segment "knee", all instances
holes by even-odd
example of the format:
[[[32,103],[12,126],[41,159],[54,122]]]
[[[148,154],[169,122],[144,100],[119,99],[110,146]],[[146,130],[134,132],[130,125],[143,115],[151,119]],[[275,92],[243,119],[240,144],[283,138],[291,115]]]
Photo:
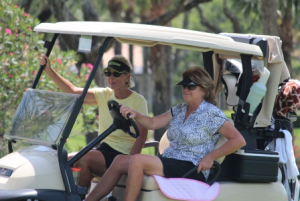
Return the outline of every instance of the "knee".
[[[92,155],[91,157],[89,153],[88,153],[86,154],[76,162],[74,163],[74,167],[78,167],[87,166],[89,165],[92,159]]]
[[[124,165],[124,162],[128,160],[127,155],[117,155],[113,161],[113,164],[120,165]]]
[[[121,170],[126,169],[127,169],[127,168],[129,164],[129,162],[131,158],[131,156],[127,155],[120,155],[116,156],[111,165],[110,168],[115,169]]]
[[[144,158],[142,154],[135,154],[137,155],[133,155],[131,159],[130,164],[129,164],[131,168],[142,168],[143,166],[143,160]]]

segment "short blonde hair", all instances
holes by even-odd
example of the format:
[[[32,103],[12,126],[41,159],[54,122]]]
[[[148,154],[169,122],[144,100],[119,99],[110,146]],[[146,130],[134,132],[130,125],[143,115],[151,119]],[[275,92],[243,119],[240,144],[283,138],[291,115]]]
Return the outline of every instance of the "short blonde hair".
[[[190,78],[194,83],[198,84],[203,88],[205,92],[205,96],[204,99],[214,105],[217,105],[216,97],[215,92],[215,87],[214,83],[212,79],[205,69],[201,67],[191,67],[182,73],[182,78],[186,77],[186,76]]]
[[[123,63],[129,67],[131,72],[132,72],[133,68],[132,64],[130,63],[128,59],[121,55],[116,55],[112,57],[108,62],[108,63],[113,60],[119,61]],[[135,84],[133,77],[132,78],[131,73],[128,74],[130,74],[130,78],[129,82],[126,83],[126,85],[128,88],[132,88],[136,85]]]

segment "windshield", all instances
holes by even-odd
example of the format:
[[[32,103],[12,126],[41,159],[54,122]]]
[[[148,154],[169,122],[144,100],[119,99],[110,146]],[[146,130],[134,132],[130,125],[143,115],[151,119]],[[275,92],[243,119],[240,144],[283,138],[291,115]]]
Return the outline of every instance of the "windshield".
[[[24,140],[35,143],[48,145],[57,144],[61,134],[73,108],[75,102],[79,95],[70,94],[32,89],[27,89],[27,90],[20,104],[19,105],[12,122],[10,131],[9,135],[4,136],[11,139],[19,139]]]

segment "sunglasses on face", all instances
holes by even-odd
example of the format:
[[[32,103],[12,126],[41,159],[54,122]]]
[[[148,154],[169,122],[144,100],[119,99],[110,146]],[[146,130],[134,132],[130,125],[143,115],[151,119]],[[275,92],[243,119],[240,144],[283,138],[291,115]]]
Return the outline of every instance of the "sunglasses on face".
[[[112,72],[107,71],[105,72],[104,73],[104,74],[106,77],[110,77],[112,75],[115,77],[119,77],[123,74],[124,74],[126,73]]]
[[[186,89],[190,90],[195,90],[197,87],[197,85],[181,85],[182,87],[182,89],[188,88]]]

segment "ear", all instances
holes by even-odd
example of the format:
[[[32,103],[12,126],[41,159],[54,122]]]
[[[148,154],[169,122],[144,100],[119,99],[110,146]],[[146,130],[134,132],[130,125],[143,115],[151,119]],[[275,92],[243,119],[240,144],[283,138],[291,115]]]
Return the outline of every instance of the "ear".
[[[201,88],[201,91],[204,96],[208,93],[207,92],[206,89]]]
[[[131,74],[129,73],[127,74],[126,75],[126,82],[127,84],[130,80]]]

